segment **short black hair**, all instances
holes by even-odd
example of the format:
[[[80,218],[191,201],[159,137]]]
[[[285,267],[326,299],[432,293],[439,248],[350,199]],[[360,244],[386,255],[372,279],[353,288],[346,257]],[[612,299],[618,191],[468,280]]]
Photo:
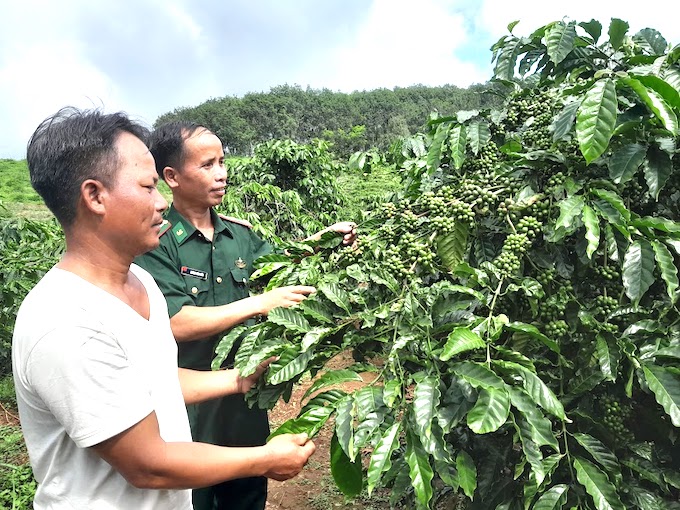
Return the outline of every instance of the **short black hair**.
[[[210,131],[208,128],[196,122],[180,120],[168,122],[156,127],[149,137],[149,149],[154,158],[157,172],[160,178],[164,180],[163,169],[166,167],[171,167],[179,171],[184,161],[185,153],[185,140],[200,130]]]
[[[70,227],[74,222],[76,217],[81,183],[88,179],[96,179],[106,186],[114,186],[118,161],[118,156],[115,144],[118,136],[122,132],[128,132],[146,143],[148,136],[148,129],[133,121],[123,112],[105,114],[98,110],[82,110],[72,107],[66,107],[44,120],[30,138],[27,148],[27,160],[32,186],[43,199],[46,205],[64,227]]]

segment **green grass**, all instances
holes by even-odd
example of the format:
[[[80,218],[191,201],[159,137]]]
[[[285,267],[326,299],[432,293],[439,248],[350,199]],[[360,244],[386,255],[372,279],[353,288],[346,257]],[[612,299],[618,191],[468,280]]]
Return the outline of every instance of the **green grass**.
[[[42,204],[42,200],[31,186],[29,174],[26,160],[20,160],[0,159],[0,201],[7,203],[10,202],[32,204]]]
[[[30,466],[24,441],[20,426],[9,423],[0,427],[0,508],[7,509],[22,510],[32,508],[32,503],[37,485]],[[8,375],[0,379],[0,413],[6,413],[7,417],[16,413],[16,400],[12,376]]]
[[[398,173],[390,167],[374,167],[371,172],[365,173],[358,171],[349,171],[339,176],[338,182],[348,201],[342,220],[350,220],[360,222],[363,213],[370,204],[377,200],[381,202],[389,199],[391,195],[402,188],[401,182]]]

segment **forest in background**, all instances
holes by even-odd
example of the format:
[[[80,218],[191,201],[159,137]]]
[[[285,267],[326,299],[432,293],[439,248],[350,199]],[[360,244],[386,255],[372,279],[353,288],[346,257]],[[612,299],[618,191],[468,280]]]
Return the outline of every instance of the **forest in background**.
[[[256,144],[274,139],[290,139],[304,144],[314,139],[322,139],[333,143],[333,151],[338,155],[346,157],[356,151],[371,148],[385,149],[396,139],[424,130],[430,115],[434,112],[441,116],[453,115],[460,110],[480,110],[502,104],[504,89],[497,84],[474,84],[467,88],[461,88],[451,85],[433,87],[421,85],[345,93],[322,89],[303,88],[296,85],[283,85],[271,88],[269,92],[255,92],[246,94],[242,97],[229,96],[209,100],[195,107],[181,107],[160,116],[153,126],[172,120],[190,120],[203,124],[217,134],[233,155],[251,155]]]

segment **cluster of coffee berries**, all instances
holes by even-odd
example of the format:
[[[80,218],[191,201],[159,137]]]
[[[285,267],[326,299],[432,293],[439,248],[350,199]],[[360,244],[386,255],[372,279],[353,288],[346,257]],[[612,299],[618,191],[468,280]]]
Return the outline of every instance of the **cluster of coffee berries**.
[[[593,308],[593,313],[595,317],[601,318],[605,318],[610,315],[613,311],[617,309],[618,305],[618,300],[612,297],[607,296],[603,295],[597,295],[594,301],[595,305]]]
[[[631,443],[635,438],[626,425],[625,422],[630,416],[632,412],[631,406],[621,402],[621,400],[609,394],[605,394],[599,397],[599,404],[603,415],[602,422],[608,429],[616,441],[621,444]]]
[[[547,337],[554,338],[559,338],[567,335],[569,331],[569,328],[565,320],[559,319],[548,322],[545,327],[545,333]]]

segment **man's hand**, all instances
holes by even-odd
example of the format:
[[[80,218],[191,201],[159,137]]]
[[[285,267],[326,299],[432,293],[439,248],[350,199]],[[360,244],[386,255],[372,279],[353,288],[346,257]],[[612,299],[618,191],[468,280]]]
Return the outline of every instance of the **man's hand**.
[[[254,373],[246,377],[242,377],[239,372],[237,375],[236,384],[237,392],[245,394],[255,385],[257,381],[260,377],[266,370],[271,363],[277,359],[277,357],[273,356],[262,362],[257,368]]]
[[[357,234],[356,227],[356,223],[352,222],[339,222],[330,226],[325,230],[330,231],[343,235],[343,245],[352,245],[356,240]]]
[[[273,309],[279,307],[289,307],[297,304],[304,300],[308,295],[316,291],[315,287],[307,286],[288,286],[275,289],[256,296],[259,304],[259,314],[266,315]]]
[[[291,478],[297,475],[301,471],[316,448],[314,442],[309,440],[306,434],[284,434],[276,436],[269,441],[266,446],[269,450],[269,457],[272,461],[270,467],[265,474],[266,477],[279,481],[283,481]]]

